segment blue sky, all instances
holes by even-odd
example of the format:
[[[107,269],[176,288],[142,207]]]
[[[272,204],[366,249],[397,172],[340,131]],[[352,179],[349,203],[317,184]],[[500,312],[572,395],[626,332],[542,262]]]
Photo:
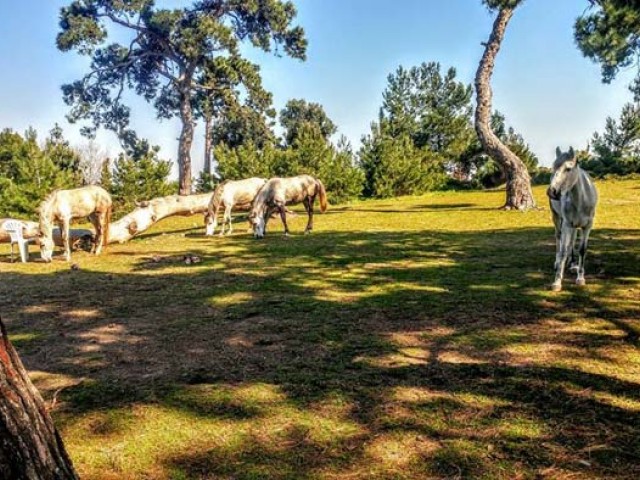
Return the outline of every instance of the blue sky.
[[[357,148],[362,135],[368,133],[370,123],[377,117],[387,76],[400,65],[410,67],[425,61],[438,61],[445,68],[456,67],[460,81],[471,83],[492,23],[492,15],[476,0],[294,0],[299,12],[297,23],[304,27],[309,41],[308,60],[303,62],[247,49],[247,55],[261,66],[265,87],[273,93],[275,107],[279,109],[291,98],[302,98],[322,104],[330,117]],[[572,30],[574,19],[589,5],[586,0],[526,0],[513,17],[497,62],[493,83],[494,105],[525,138],[544,165],[550,163],[556,145],[584,147],[594,131],[602,129],[607,116],[617,116],[623,104],[632,98],[626,87],[633,73],[625,72],[611,85],[601,85],[598,66],[581,56],[573,41]],[[74,53],[61,53],[55,47],[59,8],[70,2],[61,0],[25,0],[18,2],[0,1],[0,128],[11,128],[20,132],[32,125],[43,136],[58,121],[74,145],[83,142],[78,126],[68,124],[65,119],[66,107],[61,99],[60,85],[81,77],[87,66],[87,60]],[[180,125],[175,121],[157,121],[151,106],[133,95],[128,98],[133,112],[132,125],[140,134],[162,147],[161,156],[175,159]],[[97,140],[112,154],[118,153],[118,144],[112,133],[102,131]],[[199,129],[192,154],[196,171],[202,164],[202,134]],[[191,3],[172,0],[157,3],[178,5]]]

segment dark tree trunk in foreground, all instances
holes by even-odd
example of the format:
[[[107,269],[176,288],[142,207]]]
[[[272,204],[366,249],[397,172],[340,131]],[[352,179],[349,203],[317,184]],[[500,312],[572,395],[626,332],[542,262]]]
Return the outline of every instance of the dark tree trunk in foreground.
[[[213,146],[212,115],[205,115],[205,136],[204,159],[204,166],[203,170],[208,179],[212,174],[212,154]]]
[[[0,478],[15,480],[77,480],[78,478],[58,433],[39,393],[29,379],[22,363],[10,342],[4,325],[0,318]]]
[[[491,129],[492,92],[490,82],[495,63],[495,59],[499,51],[505,32],[508,23],[513,14],[513,8],[503,7],[499,11],[490,36],[476,74],[475,84],[477,99],[477,106],[475,114],[475,128],[484,151],[496,161],[504,170],[506,178],[506,201],[503,209],[512,209],[525,210],[535,207],[535,202],[532,194],[530,178],[525,164],[501,142]]]

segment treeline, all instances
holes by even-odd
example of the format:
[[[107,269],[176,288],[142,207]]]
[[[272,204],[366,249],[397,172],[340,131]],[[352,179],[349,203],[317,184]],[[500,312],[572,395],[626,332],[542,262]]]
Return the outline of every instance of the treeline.
[[[237,104],[215,119],[209,131],[217,178],[203,171],[196,184],[199,191],[211,191],[218,181],[251,177],[291,176],[306,173],[322,178],[333,204],[363,197],[386,197],[421,194],[428,191],[451,188],[493,188],[505,182],[505,175],[502,169],[482,151],[474,129],[471,86],[457,80],[455,68],[442,71],[438,63],[424,63],[409,69],[401,67],[389,75],[377,121],[372,122],[370,133],[364,136],[359,150],[355,151],[319,104],[299,99],[289,101],[278,115],[280,136],[276,134],[275,113],[268,105],[259,111],[247,104]],[[6,129],[0,132],[0,216],[36,218],[38,204],[51,190],[100,183],[114,196],[117,216],[132,210],[137,201],[175,193],[177,184],[170,180],[171,162],[160,159],[159,149],[140,139],[132,132],[120,139],[125,151],[110,159],[92,140],[79,147],[72,147],[57,124],[41,142],[33,128],[22,134]],[[580,152],[581,165],[596,176],[640,174],[640,105],[627,104],[618,119],[608,118],[603,133],[593,133],[589,150]],[[524,161],[534,183],[548,183],[551,171],[538,165],[538,160],[519,133],[507,125],[504,115],[495,111],[491,126],[501,140]]]
[[[442,73],[439,63],[425,63],[410,69],[400,68],[389,76],[378,118],[371,126],[371,133],[362,137],[362,147],[355,153],[343,136],[334,144],[331,140],[337,133],[337,129],[320,104],[291,99],[278,116],[283,136],[277,138],[271,121],[275,114],[252,115],[240,108],[226,112],[226,117],[213,126],[212,139],[217,169],[222,179],[235,179],[250,176],[284,176],[305,173],[320,177],[325,182],[331,201],[338,202],[358,197],[385,197],[420,194],[432,190],[461,187],[494,187],[505,181],[504,172],[482,151],[473,126],[472,87],[457,80],[455,68]],[[539,175],[538,161],[521,136],[505,124],[504,116],[496,112],[494,116],[494,130],[524,161],[534,179]],[[198,184],[202,190],[208,185],[207,178],[201,178]]]
[[[0,132],[0,217],[37,218],[37,208],[47,194],[58,188],[71,188],[89,184],[101,184],[111,192],[114,199],[117,213],[123,214],[135,207],[135,201],[175,193],[177,187],[174,181],[170,183],[171,163],[158,158],[158,149],[149,147],[147,142],[134,139],[130,146],[113,161],[95,143],[91,142],[76,148],[72,147],[63,135],[62,129],[56,125],[41,143],[34,129],[29,129],[22,135],[9,129]]]

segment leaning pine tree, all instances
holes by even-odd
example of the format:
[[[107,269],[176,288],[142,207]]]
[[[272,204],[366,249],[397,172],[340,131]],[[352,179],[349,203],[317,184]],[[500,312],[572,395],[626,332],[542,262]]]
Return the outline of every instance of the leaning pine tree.
[[[492,92],[490,82],[495,63],[508,23],[512,16],[515,9],[523,0],[484,0],[485,4],[492,10],[499,10],[489,39],[485,46],[485,51],[479,64],[475,79],[477,106],[475,114],[475,128],[484,151],[496,161],[504,170],[506,178],[506,200],[503,209],[511,209],[525,210],[535,207],[535,202],[531,188],[531,182],[526,165],[496,136],[491,127],[492,99]]]

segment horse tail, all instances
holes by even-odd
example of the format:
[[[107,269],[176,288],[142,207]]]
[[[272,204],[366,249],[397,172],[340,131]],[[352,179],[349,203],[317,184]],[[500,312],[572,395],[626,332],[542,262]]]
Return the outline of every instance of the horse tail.
[[[317,194],[318,192],[319,196],[321,212],[325,212],[328,206],[327,197],[325,188],[323,184],[320,180],[316,178]]]

